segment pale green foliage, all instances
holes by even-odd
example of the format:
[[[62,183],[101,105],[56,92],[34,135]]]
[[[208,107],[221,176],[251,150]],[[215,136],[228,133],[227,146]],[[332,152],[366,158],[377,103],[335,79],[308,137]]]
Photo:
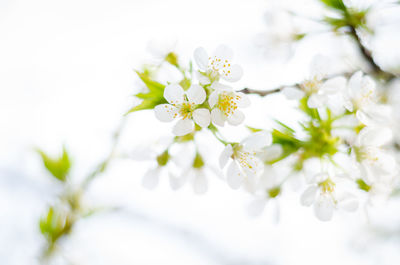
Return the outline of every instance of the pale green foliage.
[[[68,173],[69,173],[71,165],[71,162],[67,151],[65,147],[64,146],[62,156],[57,158],[53,158],[48,155],[42,151],[43,150],[38,149],[38,153],[40,154],[44,164],[45,168],[56,178],[61,181],[66,181]]]
[[[141,110],[149,109],[153,109],[156,105],[162,104],[167,102],[166,101],[163,96],[165,85],[162,84],[155,81],[151,79],[148,73],[136,71],[136,72],[140,79],[141,79],[148,89],[148,92],[143,93],[145,92],[138,93],[134,96],[136,97],[143,100],[140,104],[130,109],[128,112],[129,113]]]

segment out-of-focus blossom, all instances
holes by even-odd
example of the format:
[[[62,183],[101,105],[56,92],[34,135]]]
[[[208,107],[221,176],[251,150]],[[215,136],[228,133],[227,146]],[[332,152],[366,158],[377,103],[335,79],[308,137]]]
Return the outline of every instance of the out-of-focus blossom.
[[[262,161],[256,156],[256,152],[269,145],[272,143],[272,138],[270,134],[265,132],[258,132],[251,136],[250,136],[240,143],[232,144],[228,144],[223,151],[220,156],[219,162],[221,168],[224,168],[228,161],[228,160],[232,160],[228,167],[227,172],[227,181],[229,186],[234,189],[238,189],[242,184],[244,178],[255,178],[258,174],[262,172],[263,168]]]
[[[293,53],[295,48],[296,42],[304,37],[304,34],[301,34],[292,19],[292,16],[288,12],[281,10],[272,10],[265,13],[264,20],[266,25],[266,29],[264,32],[257,34],[254,41],[256,46],[262,50],[266,57],[273,58],[278,58],[282,60],[288,59]]]
[[[311,181],[312,183],[303,193],[300,200],[302,205],[307,206],[313,205],[315,214],[318,219],[322,221],[328,221],[332,219],[335,209],[340,209],[351,212],[357,210],[359,204],[356,196],[350,193],[344,192],[338,193],[336,190],[336,183],[330,178],[328,174],[324,172],[313,176],[315,177]]]

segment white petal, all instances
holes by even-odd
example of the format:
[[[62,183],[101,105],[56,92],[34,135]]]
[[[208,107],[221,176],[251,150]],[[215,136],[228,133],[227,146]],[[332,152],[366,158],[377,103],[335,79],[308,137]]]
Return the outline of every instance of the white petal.
[[[232,87],[221,83],[216,81],[211,85],[211,87],[212,89],[220,91],[233,91]]]
[[[173,128],[173,133],[177,136],[182,136],[187,134],[193,132],[194,128],[194,124],[193,120],[189,119],[182,119],[178,121]]]
[[[279,144],[274,144],[268,147],[261,153],[259,155],[262,161],[268,161],[266,162],[272,161],[281,157],[283,153],[283,149],[281,145]]]
[[[203,194],[207,192],[208,188],[208,183],[207,179],[204,175],[202,171],[198,171],[193,180],[193,189],[196,194]]]
[[[260,131],[260,132],[255,133],[243,140],[242,143],[245,146],[246,150],[259,150],[271,144],[272,142],[272,137],[270,133],[264,131]]]
[[[219,158],[219,164],[221,168],[225,167],[226,164],[231,156],[232,156],[233,152],[232,146],[229,143],[224,149]]]
[[[213,91],[210,95],[208,101],[208,102],[210,106],[210,108],[213,108],[218,101],[219,95],[219,91],[215,90],[217,91]]]
[[[344,193],[346,194],[342,194],[338,199],[337,197],[338,202],[338,206],[339,208],[349,212],[353,212],[357,210],[359,204],[356,196],[353,195],[348,193]]]
[[[287,99],[292,100],[298,100],[304,97],[305,95],[305,93],[301,90],[295,87],[285,87],[282,91],[283,95],[285,95]]]
[[[211,119],[214,124],[219,126],[223,127],[227,118],[226,117],[218,108],[214,108],[211,112]]]
[[[232,66],[223,70],[222,74],[222,78],[230,82],[235,82],[239,80],[240,80],[243,75],[243,71],[242,67],[236,64]]]
[[[211,83],[211,82],[208,76],[205,75],[197,71],[196,70],[195,74],[197,78],[198,79],[200,84],[205,85],[207,85]]]
[[[325,77],[330,71],[330,67],[331,63],[329,58],[325,56],[319,54],[315,56],[314,56],[311,62],[310,66],[310,70],[311,76],[316,78],[320,80],[321,79]]]
[[[182,87],[180,85],[176,84],[172,84],[167,86],[166,85],[164,92],[164,97],[169,103],[174,104],[179,104],[183,102],[184,100],[184,91]]]
[[[359,140],[361,145],[364,146],[370,146],[379,147],[384,145],[388,143],[392,140],[393,136],[393,135],[391,130],[387,128],[373,127],[366,127],[360,131],[359,136]]]
[[[322,195],[315,201],[314,206],[314,212],[317,218],[322,221],[327,221],[331,220],[333,216],[334,206],[335,206],[330,195]]]
[[[195,84],[193,84],[189,89],[186,94],[188,98],[189,102],[191,102],[197,104],[201,104],[205,101],[206,97],[206,93],[203,87]]]
[[[196,63],[201,71],[206,71],[208,66],[208,62],[209,60],[208,55],[206,51],[203,47],[198,47],[194,52],[194,59]]]
[[[200,126],[204,128],[209,126],[211,120],[211,116],[209,110],[204,108],[199,108],[201,109],[196,109],[193,113],[193,120]]]
[[[157,168],[151,169],[143,176],[142,181],[142,186],[147,189],[151,190],[157,187],[159,180],[159,176],[161,168],[159,167],[155,167]]]
[[[324,104],[324,97],[320,95],[316,94],[312,94],[309,98],[307,102],[308,107],[311,108],[318,108],[323,106]]]
[[[326,81],[322,84],[321,89],[322,90],[327,93],[337,93],[341,92],[345,88],[346,84],[347,81],[345,77],[341,76],[337,76],[339,77],[332,78]]]
[[[318,188],[318,187],[314,185],[309,187],[308,187],[303,193],[300,199],[301,204],[304,206],[309,206],[313,204],[315,200],[315,198]]]
[[[169,180],[170,186],[172,190],[177,190],[181,188],[185,183],[186,182],[186,178],[185,175],[181,176],[182,177],[177,177],[172,174],[169,174]]]
[[[369,76],[364,76],[361,82],[361,88],[362,90],[364,95],[372,93],[375,91],[376,85],[373,79]]]
[[[156,118],[163,122],[169,122],[173,120],[177,116],[178,112],[177,108],[169,104],[159,104],[161,105],[157,105],[154,109]]]
[[[250,202],[247,207],[247,211],[249,215],[254,217],[259,216],[262,214],[266,205],[267,201],[265,198],[259,198]]]
[[[227,118],[229,124],[235,126],[240,124],[244,121],[245,117],[243,113],[241,111],[237,110]]]
[[[236,162],[232,161],[229,166],[227,172],[227,182],[229,186],[233,189],[237,189],[240,188],[241,185],[243,180],[243,174],[241,173],[239,168]]]
[[[357,96],[361,93],[361,86],[362,78],[363,74],[362,71],[357,71],[359,72],[354,73],[349,80],[348,85],[348,92],[351,98],[353,98]]]
[[[236,93],[236,95],[238,98],[236,101],[238,107],[242,108],[246,108],[246,107],[250,106],[251,103],[250,102],[249,97],[245,94],[241,92],[237,92],[239,93]]]
[[[214,56],[215,55],[218,58],[224,61],[225,60],[231,61],[233,58],[233,53],[232,49],[225,45],[221,45],[216,48]]]

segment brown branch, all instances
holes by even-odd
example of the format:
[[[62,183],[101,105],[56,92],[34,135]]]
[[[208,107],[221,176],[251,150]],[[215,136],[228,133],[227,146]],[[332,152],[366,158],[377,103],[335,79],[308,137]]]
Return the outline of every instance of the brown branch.
[[[261,96],[265,96],[277,93],[282,91],[283,87],[284,88],[289,86],[283,86],[270,90],[259,90],[247,88],[242,89],[237,92],[241,92],[245,94],[253,94]]]
[[[384,71],[376,62],[373,57],[371,51],[366,48],[363,44],[354,26],[349,25],[350,29],[350,30],[349,34],[355,39],[357,46],[360,52],[364,58],[368,63],[372,69],[374,75],[378,77],[379,78],[386,80],[384,81],[389,81],[396,77],[395,75],[389,72]]]

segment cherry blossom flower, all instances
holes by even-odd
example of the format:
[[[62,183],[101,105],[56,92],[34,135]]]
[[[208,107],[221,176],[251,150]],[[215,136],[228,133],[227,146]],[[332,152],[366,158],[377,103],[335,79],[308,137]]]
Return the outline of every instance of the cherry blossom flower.
[[[230,159],[232,160],[228,167],[227,172],[227,181],[229,186],[234,189],[238,189],[242,184],[244,178],[253,178],[263,171],[263,164],[260,159],[256,155],[258,151],[272,143],[272,138],[270,134],[265,132],[259,132],[250,136],[240,143],[230,144],[227,145],[221,154],[219,159],[220,167],[223,169]]]
[[[173,129],[173,133],[178,136],[182,136],[192,132],[194,129],[194,122],[203,127],[207,127],[210,123],[210,113],[208,109],[197,107],[204,102],[206,98],[206,93],[203,87],[197,85],[193,85],[185,92],[181,86],[176,84],[166,86],[164,93],[164,98],[167,100],[169,104],[160,104],[155,107],[155,114],[158,119],[163,122],[170,122],[179,116],[181,118],[175,125]]]
[[[385,120],[389,114],[388,109],[376,103],[377,101],[376,96],[376,85],[372,78],[363,74],[361,71],[358,71],[350,78],[346,89],[343,94],[344,100],[344,105],[347,110],[351,112],[355,112],[358,120],[363,123],[367,125],[371,123],[371,120]]]
[[[360,170],[360,175],[364,177],[368,183],[382,175],[393,173],[396,169],[396,163],[395,158],[384,149],[383,146],[392,140],[392,133],[390,129],[377,127],[364,127],[358,135],[352,148],[352,154]]]
[[[342,76],[340,76],[324,80],[330,71],[329,66],[331,63],[329,59],[321,55],[316,55],[312,60],[310,67],[310,78],[306,80],[297,87],[287,87],[281,92],[289,99],[294,99],[298,100],[306,96],[309,96],[307,104],[309,108],[317,108],[325,106],[334,109],[338,107],[337,103],[340,97],[342,98],[341,94],[346,85],[346,79]]]
[[[263,172],[257,180],[253,182],[253,187],[248,190],[254,195],[254,199],[248,204],[247,211],[250,216],[257,216],[261,215],[265,208],[265,207],[269,200],[276,198],[280,193],[282,181],[282,175],[277,172],[272,166],[268,165],[264,165],[264,169]]]
[[[245,117],[243,113],[238,108],[244,108],[250,106],[250,101],[245,93],[237,92],[233,91],[230,87],[222,85],[218,83],[214,83],[212,86],[215,90],[211,93],[208,100],[211,109],[211,119],[214,124],[220,126],[224,126],[226,121],[232,125],[239,125],[244,121]]]
[[[303,193],[300,200],[302,205],[307,206],[313,205],[315,214],[318,219],[322,221],[328,221],[332,219],[333,215],[335,209],[341,209],[350,212],[357,210],[358,206],[358,200],[353,194],[346,192],[337,193],[336,188],[336,183],[331,179],[327,173],[320,173],[314,176],[313,184],[311,184]]]
[[[220,45],[215,51],[213,56],[209,56],[206,50],[202,47],[197,48],[194,52],[194,59],[199,68],[198,77],[199,80],[202,85],[212,84],[215,81],[219,81],[220,78],[230,82],[236,82],[242,77],[243,73],[241,66],[232,63],[233,55],[233,51],[228,47],[224,45]]]
[[[254,41],[256,46],[260,48],[267,57],[272,58],[288,59],[292,55],[294,51],[294,47],[296,42],[304,36],[303,34],[299,34],[299,31],[293,22],[292,17],[287,11],[283,10],[273,10],[265,13],[264,18],[267,28],[264,32],[257,34]]]

